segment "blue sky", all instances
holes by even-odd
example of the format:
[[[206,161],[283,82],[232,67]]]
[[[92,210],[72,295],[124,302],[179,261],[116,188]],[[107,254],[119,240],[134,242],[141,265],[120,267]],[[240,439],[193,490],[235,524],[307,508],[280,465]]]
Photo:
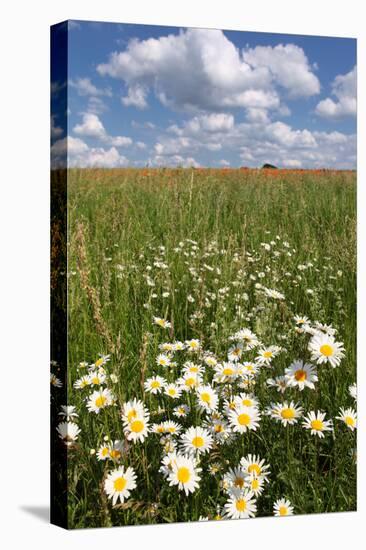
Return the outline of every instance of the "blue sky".
[[[75,22],[68,22],[68,137],[59,116],[52,117],[53,155],[56,161],[67,145],[69,166],[233,166],[260,166],[265,162],[292,168],[356,168],[356,41],[352,39],[231,31],[227,31],[110,23]],[[54,78],[53,87],[56,92],[64,84]]]

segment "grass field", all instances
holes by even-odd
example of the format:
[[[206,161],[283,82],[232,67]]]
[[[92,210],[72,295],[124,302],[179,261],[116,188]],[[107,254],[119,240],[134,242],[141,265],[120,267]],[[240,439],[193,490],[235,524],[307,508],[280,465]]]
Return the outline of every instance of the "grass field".
[[[276,500],[278,513],[302,514],[356,509],[356,459],[355,400],[348,388],[356,382],[356,176],[354,172],[169,169],[89,170],[69,171],[68,252],[68,405],[74,406],[79,433],[68,437],[68,523],[72,528],[273,515]],[[304,426],[310,411],[326,413],[323,419],[308,418],[312,431]],[[173,411],[182,404],[190,408],[185,416],[176,416]],[[167,395],[167,384],[176,389],[177,399]],[[86,380],[83,388],[73,387],[77,380]],[[126,405],[135,398],[144,404]],[[192,440],[190,427],[199,428]],[[340,408],[351,409],[341,418]],[[298,359],[313,366],[304,368]]]

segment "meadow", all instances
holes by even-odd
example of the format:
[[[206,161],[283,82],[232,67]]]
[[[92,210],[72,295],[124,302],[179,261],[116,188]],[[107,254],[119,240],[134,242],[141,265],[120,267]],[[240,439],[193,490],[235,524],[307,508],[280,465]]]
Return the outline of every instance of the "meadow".
[[[98,169],[68,170],[68,401],[60,412],[59,443],[68,449],[68,524],[71,528],[349,511],[356,507],[356,172],[320,171],[180,169]],[[52,392],[56,400],[58,390],[56,378]]]

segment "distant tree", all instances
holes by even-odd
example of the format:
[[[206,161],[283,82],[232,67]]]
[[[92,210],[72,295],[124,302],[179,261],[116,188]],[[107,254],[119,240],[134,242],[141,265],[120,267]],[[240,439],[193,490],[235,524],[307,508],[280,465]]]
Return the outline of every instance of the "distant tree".
[[[277,169],[279,168],[271,164],[267,163],[265,163],[264,165],[263,163],[262,169]]]

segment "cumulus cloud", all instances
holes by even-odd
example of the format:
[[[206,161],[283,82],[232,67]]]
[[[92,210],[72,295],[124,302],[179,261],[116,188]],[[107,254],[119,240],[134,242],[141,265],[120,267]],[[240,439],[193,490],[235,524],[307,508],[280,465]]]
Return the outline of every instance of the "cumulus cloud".
[[[102,122],[96,114],[92,113],[84,113],[83,116],[82,123],[74,126],[73,132],[77,135],[98,139],[115,147],[128,146],[132,144],[132,139],[128,137],[122,136],[112,136],[108,135]]]
[[[280,44],[276,46],[258,46],[254,48],[249,48],[243,51],[243,60],[256,69],[262,68],[269,70],[273,78],[278,84],[286,89],[291,97],[305,97],[320,93],[320,84],[318,79],[314,73],[302,48],[293,44]]]
[[[101,147],[89,147],[82,139],[69,136],[55,142],[51,149],[52,168],[71,167],[101,167],[110,168],[126,166],[128,164],[128,160],[125,156],[121,155],[115,147],[111,147],[108,149]]]
[[[340,118],[346,116],[356,116],[357,108],[357,70],[356,65],[349,73],[336,76],[332,84],[332,94],[336,100],[328,97],[318,103],[315,110],[318,115],[327,118]]]
[[[308,96],[319,92],[319,83],[317,77],[313,74],[305,54],[301,48],[293,45],[280,45],[274,48],[256,48],[242,52],[219,30],[188,29],[176,34],[143,40],[132,39],[124,51],[112,53],[107,62],[98,65],[97,70],[101,76],[108,76],[122,80],[127,86],[127,95],[121,99],[124,104],[145,108],[147,95],[150,89],[164,106],[179,110],[216,111],[233,108],[243,108],[276,109],[281,106],[276,86],[281,86],[287,89],[289,96]]]
[[[98,88],[92,83],[90,78],[77,78],[76,80],[70,79],[69,82],[69,86],[76,89],[77,93],[81,96],[106,96],[111,97],[113,92],[108,88],[102,89]]]

